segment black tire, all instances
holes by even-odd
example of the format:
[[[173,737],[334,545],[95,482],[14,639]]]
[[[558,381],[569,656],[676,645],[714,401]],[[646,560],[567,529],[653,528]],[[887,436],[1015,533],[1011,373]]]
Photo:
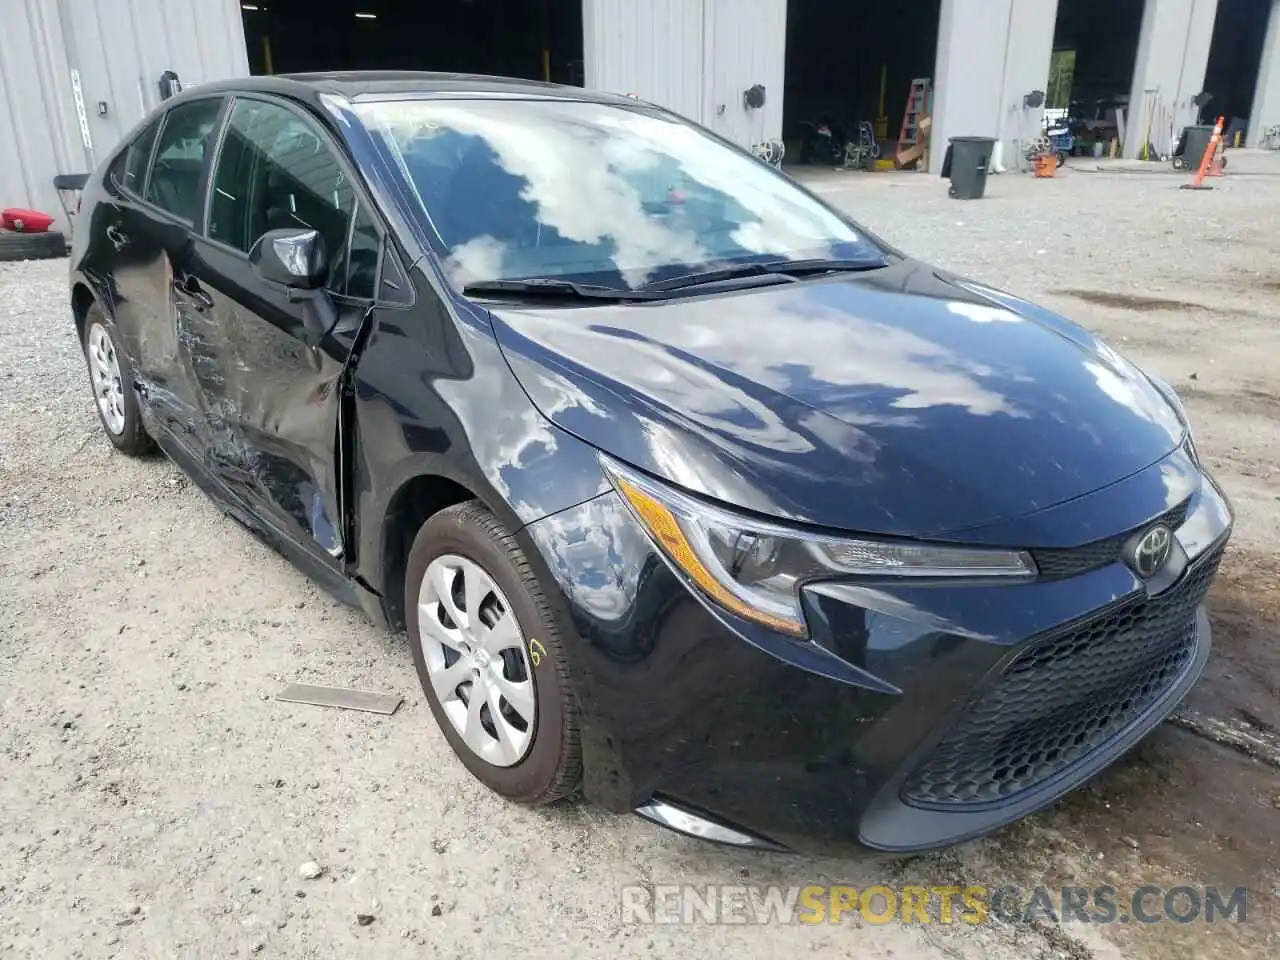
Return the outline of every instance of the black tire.
[[[50,231],[35,233],[25,233],[0,229],[0,261],[16,261],[60,258],[66,255],[67,247],[64,235],[60,232]]]
[[[406,569],[405,600],[407,633],[420,683],[438,725],[457,756],[477,779],[504,797],[524,804],[547,804],[573,796],[581,783],[582,769],[579,717],[565,652],[564,634],[524,553],[508,529],[478,501],[468,501],[435,513],[420,529],[411,548]],[[419,592],[430,561],[447,554],[459,555],[481,566],[507,598],[526,643],[537,706],[532,741],[524,758],[512,766],[494,766],[471,750],[449,720],[431,683],[419,630]],[[538,641],[538,656],[534,659],[533,640]]]
[[[133,372],[128,357],[118,347],[119,338],[116,330],[100,306],[93,304],[86,313],[81,344],[85,357],[91,388],[94,384],[91,360],[89,354],[89,340],[95,325],[104,328],[111,340],[123,388],[122,404],[124,415],[123,429],[117,432],[112,429],[98,404],[95,390],[94,402],[104,433],[116,449],[129,456],[138,457],[151,453],[154,448],[153,442],[143,426],[136,396],[133,386]]]

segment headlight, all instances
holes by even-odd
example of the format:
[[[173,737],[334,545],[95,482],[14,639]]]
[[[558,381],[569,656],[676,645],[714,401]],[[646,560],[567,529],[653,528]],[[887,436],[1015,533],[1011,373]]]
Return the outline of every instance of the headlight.
[[[625,467],[602,455],[601,463],[616,490],[668,560],[718,605],[739,616],[800,638],[807,635],[798,589],[805,581],[850,576],[945,578],[1034,577],[1036,567],[1027,552],[934,545],[914,542],[842,538],[819,535],[739,515],[708,504]]]

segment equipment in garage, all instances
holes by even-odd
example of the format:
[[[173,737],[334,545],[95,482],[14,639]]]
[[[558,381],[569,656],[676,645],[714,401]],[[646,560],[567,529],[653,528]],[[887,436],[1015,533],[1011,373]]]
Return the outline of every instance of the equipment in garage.
[[[874,170],[876,161],[880,155],[880,147],[876,138],[873,124],[869,121],[864,120],[859,122],[858,136],[856,140],[852,139],[845,145],[843,169],[855,169]]]
[[[923,157],[926,147],[931,109],[932,85],[930,78],[916,78],[911,81],[903,122],[898,140],[895,162],[900,169],[917,162]]]

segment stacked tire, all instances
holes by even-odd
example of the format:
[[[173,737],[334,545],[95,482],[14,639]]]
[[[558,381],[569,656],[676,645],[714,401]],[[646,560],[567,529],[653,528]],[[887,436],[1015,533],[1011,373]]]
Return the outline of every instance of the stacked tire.
[[[58,231],[32,232],[19,232],[0,229],[0,261],[16,261],[58,258],[66,255],[67,247],[65,236]]]

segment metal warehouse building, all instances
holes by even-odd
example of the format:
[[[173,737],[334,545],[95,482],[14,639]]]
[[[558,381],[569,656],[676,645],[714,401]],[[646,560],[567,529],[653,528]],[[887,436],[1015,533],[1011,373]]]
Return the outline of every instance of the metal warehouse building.
[[[1027,93],[1046,90],[1048,106],[1091,105],[1096,118],[1112,117],[1118,105],[1128,117],[1125,154],[1135,156],[1145,142],[1165,153],[1179,130],[1201,112],[1192,99],[1206,89],[1214,96],[1204,111],[1246,122],[1251,146],[1280,122],[1280,0],[898,0],[880,5],[849,0],[336,0],[0,0],[0,205],[59,210],[51,177],[90,169],[160,98],[160,78],[173,70],[185,86],[245,74],[384,67],[500,73],[630,93],[670,107],[747,146],[783,139],[791,162],[807,130],[829,118],[854,131],[864,120],[887,144],[898,139],[913,79],[928,79],[933,145],[958,135],[997,136],[1007,157],[1041,124],[1042,108],[1027,105]],[[936,171],[943,151],[934,149],[928,163]]]

